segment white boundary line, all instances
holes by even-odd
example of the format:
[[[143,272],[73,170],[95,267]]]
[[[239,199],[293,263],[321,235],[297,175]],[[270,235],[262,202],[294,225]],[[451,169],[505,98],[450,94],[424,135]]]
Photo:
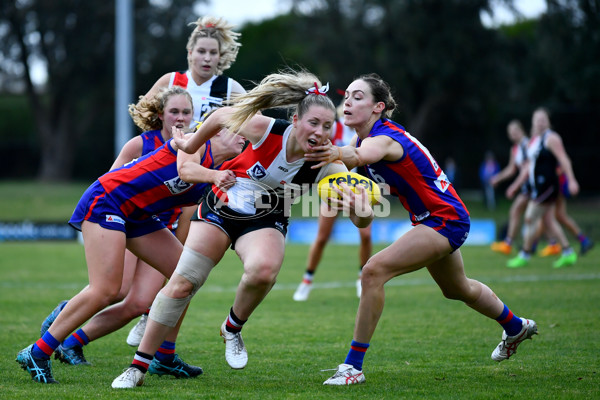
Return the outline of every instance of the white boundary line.
[[[485,283],[538,282],[561,282],[592,280],[600,280],[600,273],[586,273],[582,274],[538,275],[518,275],[506,277],[472,277],[478,280]],[[37,283],[33,284],[24,282],[15,283],[2,281],[0,284],[0,288],[13,289],[25,288],[56,289],[81,289],[86,283],[78,284],[74,283],[54,285],[43,283]],[[394,287],[403,286],[409,286],[436,285],[431,277],[424,278],[416,278],[396,277],[385,285]],[[323,289],[354,288],[357,281],[338,281],[336,282],[326,282],[320,283],[316,281],[313,285],[313,289]],[[224,286],[212,285],[208,282],[200,291],[207,293],[235,292],[238,286]],[[291,290],[295,290],[300,282],[296,283],[290,283],[282,284],[278,283],[273,287],[272,291]]]

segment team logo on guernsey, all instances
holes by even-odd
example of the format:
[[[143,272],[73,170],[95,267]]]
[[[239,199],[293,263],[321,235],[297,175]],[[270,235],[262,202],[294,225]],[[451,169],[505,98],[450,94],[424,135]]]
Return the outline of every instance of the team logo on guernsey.
[[[214,103],[214,105],[221,105],[223,101],[223,99],[218,97],[207,96],[203,96],[202,99],[211,103]]]
[[[419,222],[424,220],[430,216],[431,215],[429,211],[425,211],[425,212],[419,215],[415,215],[413,219],[414,219],[415,222]]]
[[[434,182],[440,191],[445,192],[448,188],[450,185],[450,183],[446,175],[442,172]]]
[[[267,170],[262,166],[260,162],[256,162],[253,166],[246,171],[247,175],[253,179],[254,180],[261,180],[265,178],[268,174]]]
[[[214,202],[210,196],[206,203],[210,210],[222,217],[234,220],[248,220],[260,218],[272,213],[278,213],[282,209],[283,203],[278,190],[274,189],[262,182],[258,182],[247,178],[243,178],[236,181],[234,185],[229,187],[225,197],[219,188],[219,193],[214,193]]]
[[[182,180],[178,176],[167,181],[164,181],[164,183],[172,194],[175,195],[183,192],[187,190],[191,187],[193,186],[193,184],[186,182]]]
[[[116,215],[106,215],[106,222],[117,223],[124,225],[125,223],[124,219]]]

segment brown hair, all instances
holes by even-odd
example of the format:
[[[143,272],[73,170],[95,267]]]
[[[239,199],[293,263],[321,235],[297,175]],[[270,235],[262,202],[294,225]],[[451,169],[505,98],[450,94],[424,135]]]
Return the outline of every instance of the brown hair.
[[[375,102],[384,102],[385,107],[381,117],[384,118],[391,118],[397,105],[391,93],[390,85],[384,81],[380,76],[375,73],[371,73],[369,74],[362,75],[355,79],[358,80],[362,80],[368,84]]]

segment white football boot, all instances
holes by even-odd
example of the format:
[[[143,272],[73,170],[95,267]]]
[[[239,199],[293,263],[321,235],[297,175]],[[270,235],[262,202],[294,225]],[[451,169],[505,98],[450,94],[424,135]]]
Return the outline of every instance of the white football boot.
[[[312,289],[312,283],[307,283],[303,281],[300,284],[296,290],[293,296],[293,300],[298,301],[305,301],[307,300]]]
[[[133,367],[129,367],[111,383],[112,388],[116,388],[120,389],[125,388],[134,388],[143,385],[144,379],[145,374],[138,369]]]
[[[491,356],[492,359],[499,362],[509,358],[516,353],[518,345],[527,339],[531,339],[533,335],[537,334],[537,324],[532,320],[522,319],[523,323],[521,331],[516,335],[512,336],[508,336],[505,331],[503,331],[502,340],[493,352]]]
[[[246,365],[248,361],[248,355],[240,332],[234,333],[228,332],[226,329],[226,321],[221,325],[220,334],[223,338],[226,345],[225,358],[232,369],[243,369]]]
[[[140,319],[137,323],[130,331],[126,340],[127,344],[133,347],[138,347],[143,337],[145,330],[148,316],[147,314],[143,314]]]
[[[337,369],[334,375],[328,379],[322,384],[327,385],[348,385],[364,383],[366,379],[362,371],[355,369],[352,365],[346,364],[340,364]]]

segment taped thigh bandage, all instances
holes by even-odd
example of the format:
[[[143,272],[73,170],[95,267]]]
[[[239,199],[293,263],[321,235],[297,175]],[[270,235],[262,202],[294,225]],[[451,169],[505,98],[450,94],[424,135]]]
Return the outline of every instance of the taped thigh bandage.
[[[177,266],[175,272],[190,282],[193,287],[189,295],[182,298],[172,298],[165,295],[161,292],[158,293],[151,307],[149,317],[153,320],[167,326],[174,327],[191,299],[204,283],[215,264],[211,259],[185,246]]]
[[[170,327],[175,327],[183,312],[193,296],[192,295],[182,298],[177,299],[169,297],[160,292],[159,291],[150,309],[149,318],[157,322]]]

